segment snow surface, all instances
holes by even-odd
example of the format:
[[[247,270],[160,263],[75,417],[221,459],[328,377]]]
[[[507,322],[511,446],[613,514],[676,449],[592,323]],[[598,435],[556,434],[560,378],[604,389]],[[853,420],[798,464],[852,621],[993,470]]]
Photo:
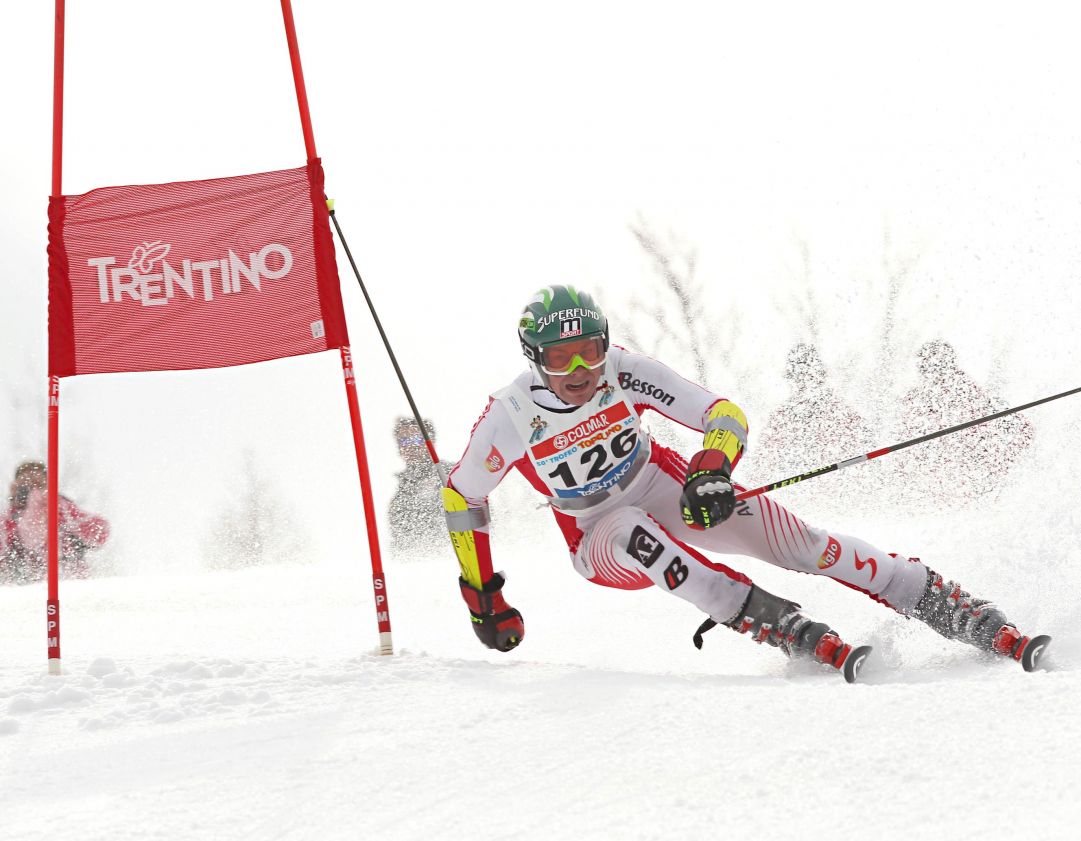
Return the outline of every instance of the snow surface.
[[[981,560],[948,564],[968,586],[999,594],[1022,625],[1057,634],[1047,671],[1027,675],[1015,664],[987,659],[830,582],[741,562],[760,582],[801,600],[853,638],[879,646],[862,685],[850,686],[820,666],[794,662],[721,628],[709,633],[701,653],[689,641],[700,617],[689,607],[656,591],[628,594],[587,585],[570,569],[552,527],[530,546],[495,540],[509,575],[508,597],[526,616],[527,640],[510,655],[491,654],[475,643],[456,590],[454,564],[447,556],[387,564],[397,655],[377,657],[369,582],[360,566],[288,566],[196,575],[134,577],[68,582],[63,586],[64,675],[45,675],[40,630],[45,591],[39,586],[0,589],[0,633],[6,644],[0,675],[0,787],[4,838],[396,838],[675,838],[771,836],[832,839],[952,837],[977,832],[983,838],[1071,838],[1078,817],[1076,759],[1081,747],[1076,596],[1081,555],[1075,546],[1050,559],[1021,551],[1046,529],[997,525],[1018,497],[962,522],[989,549]],[[966,540],[945,523],[926,520],[904,524],[938,555],[953,551]],[[850,523],[865,534],[882,523]]]

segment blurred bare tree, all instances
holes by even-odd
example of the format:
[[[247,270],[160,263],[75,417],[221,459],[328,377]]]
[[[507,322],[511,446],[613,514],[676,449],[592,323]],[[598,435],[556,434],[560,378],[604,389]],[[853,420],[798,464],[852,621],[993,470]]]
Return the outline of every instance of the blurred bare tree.
[[[254,453],[247,449],[243,455],[242,467],[235,475],[232,485],[231,503],[220,514],[204,544],[204,563],[210,569],[234,569],[258,565],[292,562],[304,559],[304,548],[306,541],[291,513],[274,493],[270,483],[260,471]]]
[[[628,228],[648,260],[655,281],[646,297],[632,296],[625,307],[610,313],[620,342],[629,349],[656,358],[708,388],[723,387],[724,393],[738,393],[747,375],[737,364],[735,352],[741,338],[741,325],[736,313],[728,309],[715,315],[709,309],[705,285],[698,275],[698,249],[672,232],[662,236],[641,215]],[[650,418],[651,431],[665,444],[682,449],[696,444],[682,427],[678,427],[663,417]]]
[[[42,378],[39,389],[33,389],[28,377],[10,374],[5,376],[4,401],[5,422],[7,429],[4,458],[5,463],[10,460],[12,465],[31,458],[42,458],[46,447],[47,382]]]
[[[889,222],[883,225],[882,252],[878,271],[871,271],[862,277],[861,290],[866,303],[861,307],[860,318],[876,325],[878,339],[870,350],[863,346],[849,348],[838,362],[837,370],[849,372],[847,387],[858,398],[870,428],[880,433],[894,425],[894,407],[900,396],[899,378],[905,367],[903,357],[914,352],[919,340],[918,332],[908,327],[900,316],[900,307],[913,272],[919,261],[919,250],[915,248],[900,250],[895,244]],[[851,309],[825,306],[818,292],[812,269],[813,264],[810,244],[797,234],[795,238],[801,269],[792,272],[793,280],[784,297],[774,299],[775,307],[790,326],[789,347],[805,343],[821,351],[821,338],[833,332],[843,334],[844,324],[838,320],[851,315]]]
[[[707,300],[704,284],[697,275],[697,249],[671,232],[661,237],[641,215],[636,222],[630,225],[630,231],[648,258],[657,281],[657,291],[646,300],[638,296],[631,297],[627,308],[617,315],[619,334],[630,349],[659,358],[677,369],[692,372],[694,380],[709,386],[718,372],[723,370],[727,388],[733,388],[737,379],[734,352],[740,340],[740,322],[726,312],[713,319],[704,310]]]
[[[900,395],[897,383],[903,365],[900,360],[906,353],[914,352],[918,339],[911,330],[902,329],[902,321],[899,317],[899,305],[912,273],[920,259],[918,249],[910,249],[900,253],[894,243],[891,227],[887,224],[883,227],[882,278],[885,282],[885,295],[876,295],[877,279],[869,278],[865,281],[872,301],[878,303],[880,326],[879,332],[880,340],[876,345],[871,372],[865,392],[872,398],[865,411],[873,428],[882,431],[892,426],[896,421],[894,407]]]
[[[800,259],[799,282],[793,283],[786,288],[787,297],[774,300],[777,308],[793,328],[792,342],[801,341],[816,347],[820,346],[820,329],[824,320],[820,302],[813,282],[810,247],[807,240],[797,235],[797,247]]]

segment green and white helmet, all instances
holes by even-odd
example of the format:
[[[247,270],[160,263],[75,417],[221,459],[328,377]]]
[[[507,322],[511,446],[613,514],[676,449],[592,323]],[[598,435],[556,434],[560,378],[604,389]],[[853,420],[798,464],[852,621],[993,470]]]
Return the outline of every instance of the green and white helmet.
[[[553,285],[539,290],[527,303],[519,319],[518,332],[523,352],[544,384],[550,386],[550,375],[555,374],[569,374],[578,367],[596,368],[602,366],[609,343],[607,318],[589,293],[564,285]],[[548,351],[561,345],[572,345],[581,349],[580,353],[563,354]]]

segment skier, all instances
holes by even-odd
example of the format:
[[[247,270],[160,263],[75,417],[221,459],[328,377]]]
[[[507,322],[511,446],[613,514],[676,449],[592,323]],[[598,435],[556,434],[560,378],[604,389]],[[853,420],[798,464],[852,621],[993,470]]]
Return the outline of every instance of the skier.
[[[486,498],[513,466],[546,498],[565,537],[575,569],[592,583],[635,590],[654,585],[692,603],[709,616],[694,638],[700,647],[701,633],[719,623],[797,656],[806,656],[840,670],[851,682],[868,649],[852,649],[829,625],[808,618],[796,603],[767,592],[741,573],[705,557],[699,550],[752,556],[781,567],[829,577],[926,624],[947,638],[965,641],[985,651],[1018,659],[1031,670],[1047,640],[1024,637],[993,603],[972,596],[916,559],[888,553],[863,540],[811,526],[765,495],[737,503],[731,475],[747,445],[748,421],[737,404],[682,378],[660,362],[609,344],[608,320],[590,294],[557,284],[539,291],[527,304],[518,324],[519,341],[531,368],[493,395],[473,429],[463,457],[451,473],[444,495],[448,526],[462,572],[460,588],[478,638],[488,647],[508,652],[523,640],[523,617],[503,598],[504,575],[493,569],[487,533]],[[652,440],[640,426],[643,411],[654,410],[704,434],[703,447],[689,461]],[[548,424],[542,441],[531,443],[538,416]]]
[[[0,583],[24,584],[44,579],[47,571],[46,554],[47,522],[47,480],[46,467],[42,462],[30,461],[19,465],[10,488],[9,507],[0,524]],[[87,556],[88,552],[104,544],[109,534],[108,522],[101,517],[84,512],[65,496],[59,498],[59,565],[61,574],[67,577],[86,578],[90,572]]]

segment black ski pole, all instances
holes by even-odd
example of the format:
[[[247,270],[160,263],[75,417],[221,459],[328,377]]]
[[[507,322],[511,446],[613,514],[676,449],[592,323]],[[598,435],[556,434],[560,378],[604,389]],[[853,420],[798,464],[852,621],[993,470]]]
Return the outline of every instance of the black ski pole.
[[[407,384],[362,278],[336,217],[333,200],[328,199],[327,203],[329,214],[357,280],[394,369],[424,441],[430,457],[439,474],[442,483],[446,486],[448,478],[442,465]]]
[[[1081,392],[1081,387],[1064,392],[934,432],[900,443],[874,450],[868,453],[850,458],[751,490],[742,491],[736,495],[737,500],[744,500],[777,489],[822,476],[850,466],[872,460],[881,456],[1012,414],[1049,402]]]

